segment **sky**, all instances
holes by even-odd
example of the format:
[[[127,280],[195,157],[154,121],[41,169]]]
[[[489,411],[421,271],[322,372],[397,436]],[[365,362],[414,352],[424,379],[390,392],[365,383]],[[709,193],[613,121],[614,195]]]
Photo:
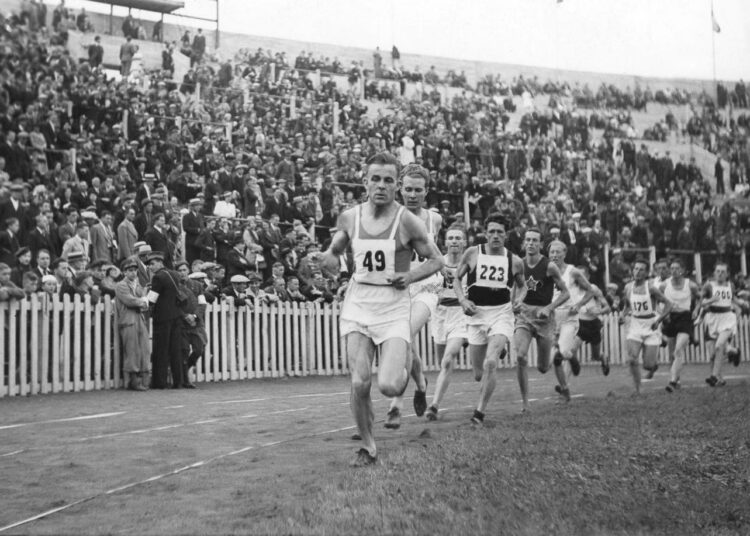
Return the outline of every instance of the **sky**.
[[[650,76],[713,79],[714,61],[718,80],[750,79],[750,0],[713,0],[715,17],[721,29],[719,34],[712,33],[710,0],[535,0],[219,0],[221,31],[351,46],[389,51],[394,43],[404,53],[409,53],[586,71]],[[185,14],[214,17],[216,6],[214,0],[186,0]],[[71,7],[86,3],[87,9],[99,11],[103,7],[79,0],[67,0]]]

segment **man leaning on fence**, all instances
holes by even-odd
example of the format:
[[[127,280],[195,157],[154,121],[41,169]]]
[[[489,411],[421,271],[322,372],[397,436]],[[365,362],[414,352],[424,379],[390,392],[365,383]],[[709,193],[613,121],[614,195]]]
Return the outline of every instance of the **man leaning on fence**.
[[[144,288],[138,283],[138,264],[135,258],[128,258],[122,262],[121,267],[124,277],[115,287],[117,320],[123,355],[123,370],[126,376],[126,389],[137,391],[146,391],[149,384],[151,367],[150,358],[148,324],[146,317],[149,305]]]

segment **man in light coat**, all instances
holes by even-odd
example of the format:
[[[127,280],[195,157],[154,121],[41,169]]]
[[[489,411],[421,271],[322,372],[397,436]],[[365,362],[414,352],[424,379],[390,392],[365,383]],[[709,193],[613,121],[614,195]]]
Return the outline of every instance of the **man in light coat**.
[[[134,222],[136,214],[134,208],[130,208],[126,211],[124,220],[120,224],[117,229],[117,240],[119,248],[120,259],[125,259],[137,254],[135,245],[138,240],[138,233],[135,227]]]
[[[108,263],[116,262],[117,252],[117,244],[112,226],[112,217],[111,213],[107,211],[103,211],[101,215],[101,219],[89,228],[92,251],[92,261],[103,260]]]
[[[127,389],[137,391],[146,391],[150,381],[151,359],[150,354],[148,324],[145,314],[148,310],[149,306],[145,291],[138,281],[138,264],[135,258],[130,257],[122,262],[121,269],[125,278],[115,286],[117,319],[123,354],[123,369],[127,377]]]

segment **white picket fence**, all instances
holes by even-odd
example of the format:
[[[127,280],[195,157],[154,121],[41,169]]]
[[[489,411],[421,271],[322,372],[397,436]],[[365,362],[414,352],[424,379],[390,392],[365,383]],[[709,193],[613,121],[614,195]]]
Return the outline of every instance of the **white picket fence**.
[[[28,300],[0,302],[0,351],[3,365],[0,369],[0,397],[122,388],[123,384],[122,363],[114,303],[108,297],[93,306],[88,299],[68,298],[50,300],[42,296],[34,296]],[[197,364],[196,379],[200,382],[211,382],[289,376],[348,374],[344,344],[339,335],[338,321],[339,305],[285,303],[277,306],[255,308],[237,307],[227,301],[206,307],[205,323],[209,339],[204,358]],[[603,334],[603,351],[608,353],[614,365],[624,364],[624,327],[619,325],[617,314],[605,318]],[[440,370],[428,327],[418,337],[419,349],[428,371]],[[750,320],[745,316],[740,319],[739,342],[744,360],[750,355]],[[687,362],[708,363],[702,330],[698,330],[700,345],[689,347]],[[463,351],[458,362],[458,369],[471,368]],[[515,360],[512,356],[502,362],[501,367],[513,367]],[[589,349],[585,347],[582,357],[583,364],[590,363]],[[668,363],[667,349],[662,349],[659,362]],[[536,355],[532,344],[530,364],[536,366]]]

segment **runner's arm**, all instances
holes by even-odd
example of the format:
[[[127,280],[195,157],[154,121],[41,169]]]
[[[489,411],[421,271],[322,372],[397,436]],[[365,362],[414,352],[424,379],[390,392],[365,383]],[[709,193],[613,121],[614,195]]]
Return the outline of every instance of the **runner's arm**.
[[[575,314],[587,303],[595,296],[594,286],[588,281],[578,269],[573,268],[573,281],[581,288],[585,291],[584,295],[578,303],[571,305],[571,313]]]
[[[512,288],[511,296],[514,312],[522,304],[527,292],[527,288],[525,278],[525,273],[523,260],[519,257],[515,255],[512,255],[513,270],[514,276],[514,284]]]
[[[561,304],[569,299],[569,292],[565,283],[562,278],[561,274],[558,267],[554,263],[550,262],[547,269],[547,275],[552,278],[554,282],[560,291],[560,295],[542,310],[547,309],[548,312],[552,312]]]
[[[691,316],[693,320],[699,317],[702,309],[701,304],[701,298],[700,291],[696,283],[689,281],[690,289],[691,293],[691,297],[695,304]]]
[[[394,274],[391,280],[393,286],[400,289],[407,288],[410,284],[426,278],[442,269],[444,265],[444,261],[440,252],[434,242],[428,237],[425,225],[419,218],[406,211],[402,219],[402,237],[407,238],[401,242],[409,245],[425,261],[417,267],[408,271]]]
[[[467,315],[473,315],[476,311],[476,307],[474,303],[466,297],[465,291],[463,288],[462,278],[471,270],[476,262],[476,247],[469,247],[463,254],[455,275],[453,284],[453,288],[456,294],[459,303]]]
[[[630,296],[631,284],[626,285],[623,294],[624,304],[620,316],[619,321],[621,324],[625,322],[625,317],[631,314],[630,300]]]
[[[664,306],[661,313],[654,322],[654,326],[658,326],[669,314],[673,307],[673,302],[666,298],[666,296],[656,287],[652,286],[649,290],[651,294],[657,302],[660,302],[664,304]]]
[[[351,240],[347,231],[350,227],[351,219],[351,214],[349,210],[340,215],[337,224],[337,230],[332,239],[329,248],[318,257],[321,268],[328,274],[337,277],[340,270],[340,257],[345,251]]]

